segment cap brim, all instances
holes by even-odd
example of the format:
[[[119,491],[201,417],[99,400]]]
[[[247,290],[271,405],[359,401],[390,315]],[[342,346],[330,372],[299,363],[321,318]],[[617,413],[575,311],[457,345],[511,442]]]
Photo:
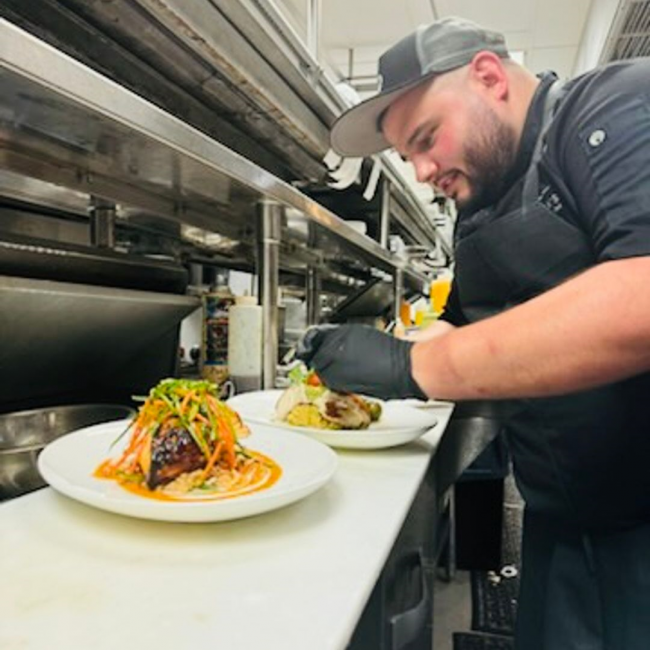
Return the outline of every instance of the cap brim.
[[[437,73],[430,73],[385,93],[381,93],[366,100],[349,109],[340,116],[333,125],[330,136],[330,143],[333,150],[341,156],[350,157],[363,157],[377,153],[391,146],[379,128],[378,122],[381,115],[398,97]]]

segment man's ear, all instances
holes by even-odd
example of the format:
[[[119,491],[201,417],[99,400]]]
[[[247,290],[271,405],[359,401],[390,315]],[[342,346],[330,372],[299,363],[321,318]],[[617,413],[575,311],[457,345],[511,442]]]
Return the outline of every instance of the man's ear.
[[[488,51],[481,51],[476,54],[470,63],[469,70],[470,78],[493,97],[498,100],[506,99],[508,94],[508,79],[502,59],[497,55]]]

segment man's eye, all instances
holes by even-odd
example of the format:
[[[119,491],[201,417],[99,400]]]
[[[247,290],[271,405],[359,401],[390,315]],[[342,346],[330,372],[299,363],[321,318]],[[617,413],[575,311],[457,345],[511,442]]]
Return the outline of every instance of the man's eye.
[[[419,153],[423,153],[429,150],[434,144],[434,140],[433,133],[429,133],[424,137],[419,140],[417,144],[417,149]]]

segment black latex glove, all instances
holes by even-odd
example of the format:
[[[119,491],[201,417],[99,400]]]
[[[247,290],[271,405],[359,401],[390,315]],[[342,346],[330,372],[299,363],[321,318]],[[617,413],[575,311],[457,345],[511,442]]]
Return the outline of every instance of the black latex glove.
[[[395,338],[368,326],[356,325],[322,325],[309,330],[297,346],[296,357],[314,369],[325,385],[334,391],[359,393],[384,399],[413,397],[427,399],[412,377],[411,370],[410,351],[413,343]]]

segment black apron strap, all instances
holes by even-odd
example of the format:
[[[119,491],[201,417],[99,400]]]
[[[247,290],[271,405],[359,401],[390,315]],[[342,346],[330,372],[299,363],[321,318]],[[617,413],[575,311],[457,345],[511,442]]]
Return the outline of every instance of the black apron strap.
[[[546,133],[551,125],[554,108],[565,92],[564,85],[558,79],[551,84],[546,96],[542,117],[542,124],[540,130],[532,156],[530,165],[525,178],[522,196],[522,205],[524,214],[534,205],[537,199],[539,187],[539,180],[538,163],[542,156]]]

